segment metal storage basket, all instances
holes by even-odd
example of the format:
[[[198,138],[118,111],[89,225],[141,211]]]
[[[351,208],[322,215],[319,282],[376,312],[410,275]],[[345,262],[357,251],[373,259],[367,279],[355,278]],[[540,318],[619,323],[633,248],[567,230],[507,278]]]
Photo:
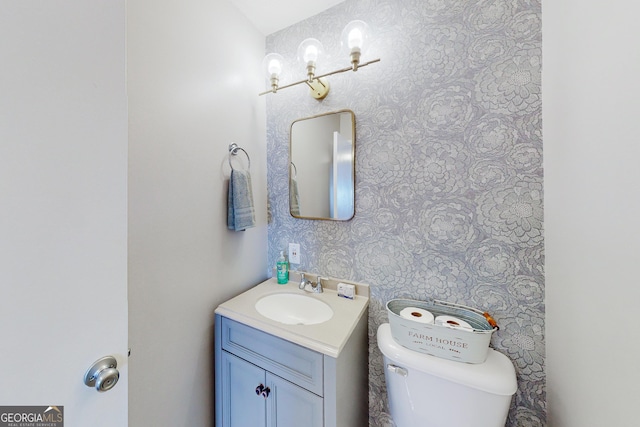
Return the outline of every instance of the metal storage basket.
[[[392,337],[401,345],[412,350],[455,361],[470,363],[483,363],[486,359],[488,353],[489,343],[493,332],[500,328],[488,313],[472,308],[456,304],[435,300],[423,301],[404,299],[393,299],[386,304]],[[400,312],[406,307],[414,307],[427,310],[435,316],[444,315],[454,316],[467,322],[473,327],[473,331],[426,323],[421,323],[400,316]]]

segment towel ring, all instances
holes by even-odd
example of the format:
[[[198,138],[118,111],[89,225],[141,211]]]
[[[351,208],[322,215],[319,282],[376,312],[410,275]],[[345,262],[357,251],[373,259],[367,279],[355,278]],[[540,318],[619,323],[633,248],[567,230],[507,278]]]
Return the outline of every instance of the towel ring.
[[[290,163],[294,170],[294,175],[293,177],[294,179],[297,178],[297,169],[294,163],[292,162],[290,162]]]
[[[240,150],[244,152],[248,160],[248,165],[247,170],[249,170],[251,161],[247,151],[240,147],[235,143],[231,143],[229,146],[229,151],[230,155],[228,161],[229,159],[229,164],[232,170],[234,169],[231,162],[231,155],[235,156],[236,155],[238,154],[238,150]]]

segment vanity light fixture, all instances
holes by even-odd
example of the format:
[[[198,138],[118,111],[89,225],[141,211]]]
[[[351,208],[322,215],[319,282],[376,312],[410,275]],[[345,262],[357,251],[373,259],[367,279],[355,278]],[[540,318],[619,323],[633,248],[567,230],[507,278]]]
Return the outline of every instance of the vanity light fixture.
[[[356,71],[360,68],[380,61],[380,58],[363,63],[359,62],[365,51],[370,33],[368,25],[364,21],[357,20],[349,22],[342,32],[341,39],[341,45],[350,57],[351,66],[316,76],[316,68],[318,61],[322,59],[323,51],[323,46],[316,38],[307,38],[299,45],[297,54],[298,58],[306,67],[307,78],[284,86],[279,86],[279,79],[283,68],[284,58],[276,53],[269,53],[263,61],[263,67],[266,71],[272,89],[261,93],[260,96],[270,93],[275,93],[279,90],[305,83],[310,87],[311,96],[319,100],[324,99],[329,91],[329,84],[326,77],[348,71]]]

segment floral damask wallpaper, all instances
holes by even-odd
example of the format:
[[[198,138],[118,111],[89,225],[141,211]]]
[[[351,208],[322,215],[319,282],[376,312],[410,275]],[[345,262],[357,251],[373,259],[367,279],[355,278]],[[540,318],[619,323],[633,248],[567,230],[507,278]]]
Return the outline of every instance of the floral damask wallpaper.
[[[376,343],[376,329],[387,320],[385,305],[390,298],[405,297],[420,299],[430,297],[489,310],[502,328],[492,336],[492,347],[510,357],[516,368],[519,386],[506,424],[511,427],[545,426],[546,422],[544,317],[543,189],[541,115],[541,1],[537,0],[348,0],[334,8],[267,37],[267,51],[281,53],[287,61],[281,84],[304,79],[304,67],[295,60],[298,43],[310,36],[322,41],[328,56],[318,66],[318,74],[349,65],[347,55],[340,51],[339,37],[343,27],[352,19],[364,19],[374,31],[370,50],[362,61],[380,57],[382,61],[356,71],[330,77],[331,93],[321,102],[310,97],[304,84],[267,95],[268,190],[269,198],[269,258],[274,264],[280,250],[286,249],[289,242],[299,242],[302,249],[302,270],[371,284],[372,297],[369,318],[370,356],[370,427],[390,426],[381,355]],[[356,216],[349,222],[304,220],[290,217],[288,205],[288,160],[289,127],[295,119],[345,108],[356,112]]]

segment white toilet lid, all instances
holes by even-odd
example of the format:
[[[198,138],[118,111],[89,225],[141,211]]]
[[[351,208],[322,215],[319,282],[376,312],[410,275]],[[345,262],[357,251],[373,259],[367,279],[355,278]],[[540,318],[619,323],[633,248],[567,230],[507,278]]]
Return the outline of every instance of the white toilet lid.
[[[508,357],[490,348],[486,361],[480,364],[472,364],[449,360],[418,352],[408,349],[397,343],[392,337],[389,323],[384,323],[378,328],[377,335],[378,346],[384,355],[398,365],[408,369],[413,369],[457,383],[493,394],[509,396],[514,394],[517,389],[517,384],[515,370],[513,364]]]

